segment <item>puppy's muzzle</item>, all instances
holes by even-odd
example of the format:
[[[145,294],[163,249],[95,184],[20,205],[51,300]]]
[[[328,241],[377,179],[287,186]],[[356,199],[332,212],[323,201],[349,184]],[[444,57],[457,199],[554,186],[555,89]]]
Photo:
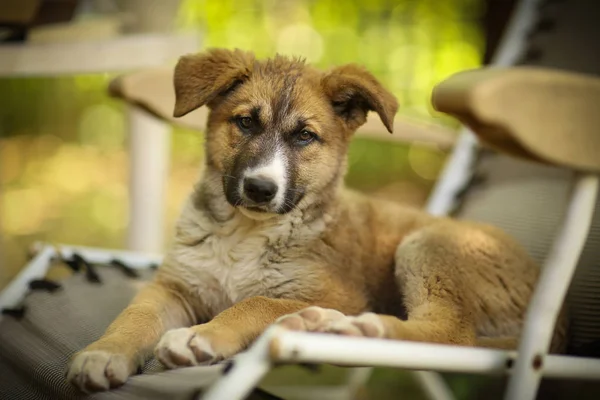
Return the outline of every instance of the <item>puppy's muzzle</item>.
[[[246,197],[258,205],[265,205],[275,198],[279,187],[271,179],[251,178],[244,178],[243,189],[245,197]]]

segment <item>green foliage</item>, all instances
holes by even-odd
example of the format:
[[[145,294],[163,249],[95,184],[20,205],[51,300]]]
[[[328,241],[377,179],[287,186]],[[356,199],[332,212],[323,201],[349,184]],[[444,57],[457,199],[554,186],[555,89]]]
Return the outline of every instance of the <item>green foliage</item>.
[[[479,66],[482,50],[482,38],[477,25],[481,4],[479,0],[297,0],[293,1],[233,0],[183,0],[180,16],[180,26],[200,28],[204,31],[204,47],[242,48],[254,51],[260,58],[276,53],[300,55],[322,68],[345,63],[362,63],[379,77],[401,99],[401,113],[424,118],[430,117],[429,96],[434,85],[441,80],[458,71]]]

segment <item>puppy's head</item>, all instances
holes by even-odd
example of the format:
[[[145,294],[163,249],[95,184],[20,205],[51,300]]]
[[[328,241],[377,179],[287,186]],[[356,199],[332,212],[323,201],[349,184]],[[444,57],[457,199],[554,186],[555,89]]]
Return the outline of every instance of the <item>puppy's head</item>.
[[[367,70],[355,65],[346,65],[327,72],[321,72],[307,65],[301,60],[279,56],[263,61],[256,61],[252,53],[215,49],[200,54],[181,57],[176,67],[174,79],[176,98],[174,117],[180,117],[203,105],[207,105],[211,110],[206,133],[208,165],[221,175],[223,188],[227,201],[249,216],[258,213],[287,213],[296,207],[302,199],[306,202],[316,201],[320,195],[340,182],[344,172],[347,147],[353,132],[365,122],[368,110],[377,112],[388,130],[392,132],[393,118],[397,110],[397,101]]]

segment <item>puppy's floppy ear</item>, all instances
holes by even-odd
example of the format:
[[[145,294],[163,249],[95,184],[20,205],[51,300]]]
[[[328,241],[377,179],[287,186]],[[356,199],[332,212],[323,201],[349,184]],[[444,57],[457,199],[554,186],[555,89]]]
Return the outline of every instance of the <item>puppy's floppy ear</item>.
[[[364,68],[353,64],[336,67],[324,76],[322,82],[325,93],[331,99],[334,109],[346,122],[349,129],[354,130],[366,122],[367,111],[374,111],[378,113],[383,123],[389,132],[393,133],[393,120],[398,108],[398,104],[396,98],[380,84],[374,76]]]
[[[184,56],[179,59],[174,72],[174,84],[176,100],[174,111],[174,117],[180,117],[206,104],[210,106],[212,101],[238,84],[249,78],[254,61],[254,54],[240,50],[212,49],[202,53]]]

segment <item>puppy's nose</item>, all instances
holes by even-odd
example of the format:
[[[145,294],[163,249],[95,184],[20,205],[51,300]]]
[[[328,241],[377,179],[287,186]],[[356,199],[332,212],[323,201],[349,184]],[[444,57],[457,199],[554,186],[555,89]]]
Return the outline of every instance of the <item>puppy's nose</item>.
[[[249,178],[244,178],[244,192],[247,197],[256,203],[261,204],[267,203],[272,200],[275,196],[277,192],[278,188],[276,184],[272,181],[267,179]]]

